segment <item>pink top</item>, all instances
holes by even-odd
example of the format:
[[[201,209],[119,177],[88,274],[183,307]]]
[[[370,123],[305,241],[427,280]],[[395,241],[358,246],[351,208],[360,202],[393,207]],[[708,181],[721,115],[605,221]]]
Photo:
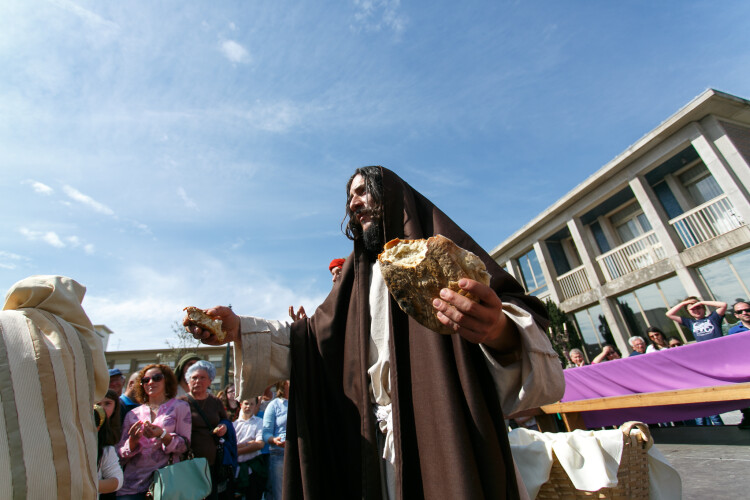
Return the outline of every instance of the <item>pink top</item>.
[[[118,496],[146,492],[151,484],[153,471],[168,464],[169,454],[173,454],[173,462],[179,462],[181,454],[187,451],[192,429],[192,422],[190,408],[187,402],[172,398],[159,407],[155,418],[152,422],[150,408],[145,404],[137,407],[126,414],[123,424],[123,433],[117,448],[124,474],[124,485],[117,493]],[[128,431],[132,425],[138,421],[149,422],[162,428],[172,435],[172,439],[167,447],[157,438],[147,438],[142,435],[137,444],[132,450],[129,445]]]

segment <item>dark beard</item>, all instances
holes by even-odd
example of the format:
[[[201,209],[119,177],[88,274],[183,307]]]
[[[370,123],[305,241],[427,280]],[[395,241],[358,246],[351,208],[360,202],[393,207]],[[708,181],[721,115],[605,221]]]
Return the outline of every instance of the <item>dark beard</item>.
[[[367,252],[372,255],[376,256],[383,251],[384,239],[380,219],[374,218],[367,230],[363,231],[363,244]]]

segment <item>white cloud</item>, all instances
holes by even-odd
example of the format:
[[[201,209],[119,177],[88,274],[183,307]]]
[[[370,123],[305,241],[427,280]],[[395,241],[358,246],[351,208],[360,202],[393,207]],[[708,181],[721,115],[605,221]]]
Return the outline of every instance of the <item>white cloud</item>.
[[[183,187],[179,187],[177,192],[179,196],[187,208],[191,209],[198,210],[197,204],[187,194]]]
[[[354,16],[355,26],[351,27],[356,31],[363,29],[370,32],[378,32],[384,29],[390,29],[398,36],[404,32],[409,19],[399,12],[400,6],[400,0],[354,0],[354,5],[356,9]]]
[[[224,56],[230,61],[234,63],[249,63],[251,59],[249,52],[240,44],[232,40],[227,40],[221,43],[221,50]]]
[[[28,262],[30,259],[26,257],[16,254],[10,252],[0,251],[0,268],[5,269],[12,270],[17,269],[18,265],[25,262]]]
[[[73,2],[68,0],[50,0],[51,3],[77,16],[93,27],[104,28],[108,30],[119,30],[119,26],[116,24],[103,18],[97,14],[80,6]]]
[[[80,192],[71,186],[65,185],[63,188],[64,192],[72,199],[98,212],[106,215],[113,216],[114,212],[107,206]]]
[[[93,244],[87,244],[82,248],[84,248],[84,252],[88,255],[90,255],[94,254],[95,250],[95,248]]]
[[[54,191],[52,188],[42,183],[37,181],[29,180],[28,183],[31,184],[32,188],[36,193],[46,195],[51,195]]]
[[[210,307],[222,303],[227,306],[230,302],[237,313],[281,320],[287,318],[288,305],[303,305],[310,314],[326,296],[317,294],[299,293],[299,286],[292,289],[278,283],[278,277],[256,269],[238,269],[234,266],[201,255],[200,270],[185,264],[185,268],[159,269],[143,266],[134,266],[124,270],[124,279],[118,281],[117,289],[97,290],[90,287],[82,305],[95,324],[105,324],[116,333],[110,338],[110,349],[151,349],[166,348],[166,340],[174,340],[171,325],[181,320],[184,314],[182,310],[185,306]]]
[[[19,232],[31,241],[42,241],[56,248],[65,248],[66,244],[62,240],[55,232],[51,231],[44,232],[42,231],[35,231],[23,227],[18,230]]]

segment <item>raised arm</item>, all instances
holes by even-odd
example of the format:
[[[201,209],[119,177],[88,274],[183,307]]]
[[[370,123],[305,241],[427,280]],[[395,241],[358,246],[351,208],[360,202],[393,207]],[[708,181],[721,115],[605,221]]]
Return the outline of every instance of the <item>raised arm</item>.
[[[689,301],[682,301],[671,309],[666,312],[666,316],[670,319],[683,325],[681,316],[677,314]]]
[[[725,315],[728,305],[727,303],[719,301],[702,301],[697,304],[703,304],[715,308],[718,315],[723,316]]]

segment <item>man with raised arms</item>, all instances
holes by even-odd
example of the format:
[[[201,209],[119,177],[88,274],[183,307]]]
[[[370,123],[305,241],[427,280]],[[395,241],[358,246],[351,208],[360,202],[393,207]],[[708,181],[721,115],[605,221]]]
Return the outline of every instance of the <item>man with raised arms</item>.
[[[347,185],[347,208],[343,226],[355,249],[344,263],[338,283],[312,316],[289,323],[235,315],[229,307],[218,306],[206,311],[223,320],[227,341],[235,341],[236,383],[243,399],[260,394],[272,380],[291,379],[284,479],[284,498],[518,498],[519,493],[503,417],[523,409],[558,401],[565,389],[560,363],[543,330],[548,325],[543,304],[525,294],[523,288],[446,215],[394,173],[382,167],[357,168]],[[440,336],[404,314],[390,296],[375,259],[386,241],[394,238],[409,239],[426,238],[440,233],[481,258],[492,278],[489,286],[462,278],[458,286],[480,299],[477,303],[446,288],[432,302],[440,322],[451,327],[457,334]],[[188,326],[193,335],[209,345],[219,343],[210,332]]]

